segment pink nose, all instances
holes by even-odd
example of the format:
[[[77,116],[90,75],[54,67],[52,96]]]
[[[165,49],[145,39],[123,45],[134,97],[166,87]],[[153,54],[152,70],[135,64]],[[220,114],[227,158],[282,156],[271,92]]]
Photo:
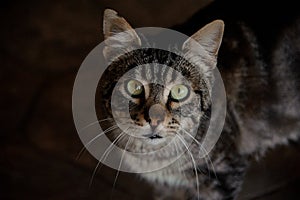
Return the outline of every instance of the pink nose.
[[[158,104],[154,104],[156,105],[151,106],[149,110],[150,125],[153,127],[157,127],[158,125],[164,121],[165,115],[166,114],[165,109],[162,105]]]

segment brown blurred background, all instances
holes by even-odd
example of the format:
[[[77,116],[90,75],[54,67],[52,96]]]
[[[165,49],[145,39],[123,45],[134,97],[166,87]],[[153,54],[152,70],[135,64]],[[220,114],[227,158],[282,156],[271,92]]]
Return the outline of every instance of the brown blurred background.
[[[41,1],[35,0],[22,1],[13,0],[1,2],[1,62],[0,79],[1,97],[0,168],[0,199],[123,199],[151,199],[151,187],[132,174],[120,173],[113,193],[112,186],[117,172],[104,166],[97,174],[91,187],[89,187],[89,182],[97,161],[87,153],[83,154],[80,159],[76,160],[77,155],[83,146],[78,136],[73,123],[71,105],[72,88],[76,73],[86,55],[103,39],[102,32],[102,15],[105,8],[112,8],[116,10],[130,22],[134,27],[149,26],[169,27],[182,23],[212,0],[166,0],[162,1],[154,0],[108,0],[98,1],[94,0],[66,1],[50,0]],[[288,147],[281,147],[271,152],[259,163],[254,161],[248,173],[244,187],[239,199],[299,199],[298,192],[300,188],[300,145],[295,143]]]

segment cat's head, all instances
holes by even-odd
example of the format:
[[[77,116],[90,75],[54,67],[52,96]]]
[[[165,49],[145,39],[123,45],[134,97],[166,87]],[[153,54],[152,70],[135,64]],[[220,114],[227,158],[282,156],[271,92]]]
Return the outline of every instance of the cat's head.
[[[125,19],[117,15],[115,11],[107,9],[104,14],[103,28],[106,46],[103,51],[104,56],[110,64],[102,77],[97,91],[102,94],[97,100],[99,108],[98,119],[115,118],[102,124],[106,128],[120,126],[107,134],[109,138],[127,151],[148,153],[160,149],[167,145],[166,149],[150,159],[160,159],[175,156],[177,150],[185,148],[185,144],[191,143],[195,139],[200,141],[205,131],[210,115],[210,92],[213,79],[211,72],[217,65],[217,56],[223,35],[224,25],[221,20],[216,20],[202,28],[184,42],[180,50],[183,54],[181,55],[160,49],[150,48],[144,48],[138,49],[144,41],[129,24]]]

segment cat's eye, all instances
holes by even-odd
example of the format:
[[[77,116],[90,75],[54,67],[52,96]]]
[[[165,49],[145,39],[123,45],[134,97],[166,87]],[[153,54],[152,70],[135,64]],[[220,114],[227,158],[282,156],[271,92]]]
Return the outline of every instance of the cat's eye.
[[[173,100],[177,101],[181,101],[187,98],[189,94],[189,90],[187,86],[180,84],[178,85],[176,85],[171,88],[170,95]]]
[[[138,82],[140,81],[134,80],[130,80],[127,82],[126,89],[130,96],[134,97],[134,98],[138,97],[143,93],[144,89],[142,83]]]

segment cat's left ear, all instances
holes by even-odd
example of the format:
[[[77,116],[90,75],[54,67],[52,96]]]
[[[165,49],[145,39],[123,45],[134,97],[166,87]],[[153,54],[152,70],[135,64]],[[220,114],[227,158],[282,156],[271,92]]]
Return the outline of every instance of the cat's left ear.
[[[199,30],[188,39],[185,41],[182,47],[183,51],[188,57],[190,59],[196,63],[200,63],[204,71],[208,71],[211,70],[216,67],[217,57],[220,46],[222,41],[224,29],[224,22],[221,20],[216,20],[208,24]],[[206,65],[201,64],[201,61]]]
[[[141,45],[141,41],[139,37],[135,31],[124,18],[119,16],[117,12],[111,9],[107,9],[104,11],[103,22],[103,30],[105,42],[106,45],[103,50],[103,54],[107,61],[112,61],[119,56],[134,49],[133,47],[140,47]]]

